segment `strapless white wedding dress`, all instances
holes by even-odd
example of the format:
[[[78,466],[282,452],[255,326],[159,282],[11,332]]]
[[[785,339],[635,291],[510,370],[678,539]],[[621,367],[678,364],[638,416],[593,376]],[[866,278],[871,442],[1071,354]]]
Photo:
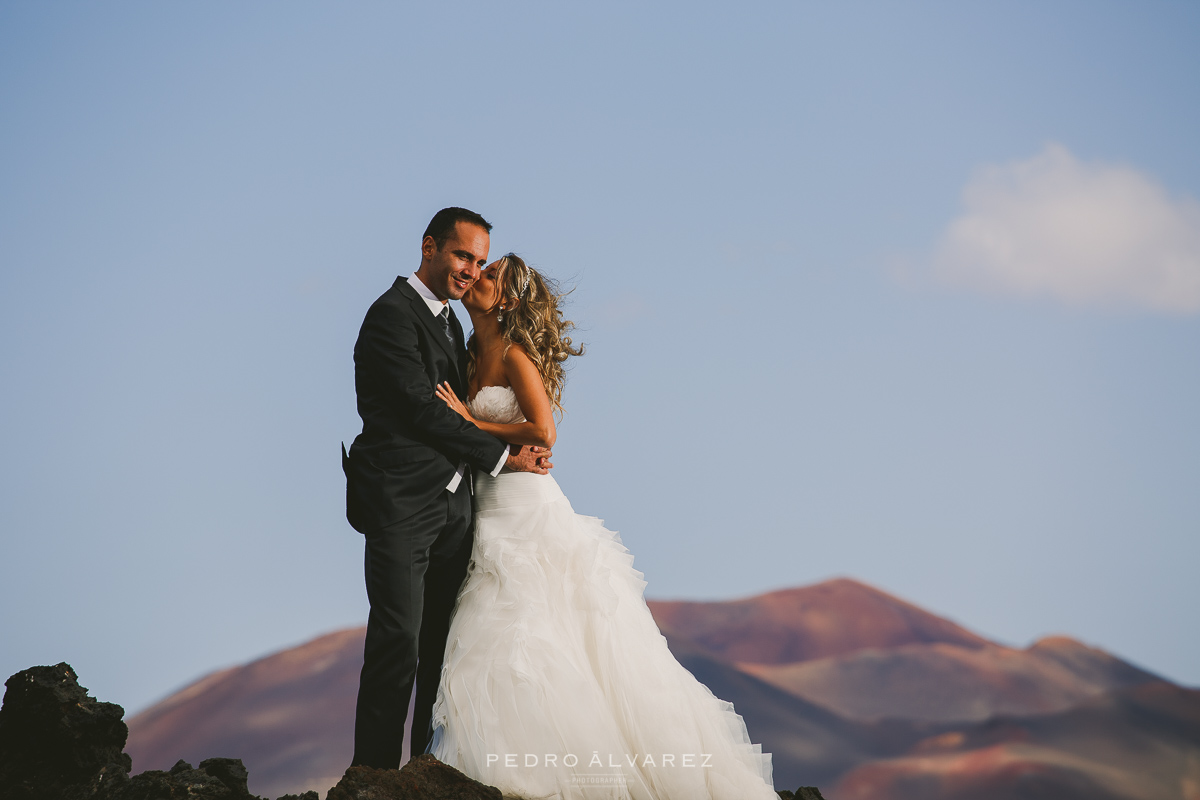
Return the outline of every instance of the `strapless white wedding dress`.
[[[656,800],[778,800],[771,786],[771,756],[750,742],[744,722],[729,703],[717,698],[673,658],[643,599],[644,580],[617,534],[604,528],[599,519],[576,514],[552,476],[504,471],[495,478],[477,474],[475,486],[477,510],[472,561],[453,616],[433,719],[432,755],[477,780],[501,789],[505,797]],[[469,406],[483,420],[514,424],[524,419],[511,388],[483,387]]]

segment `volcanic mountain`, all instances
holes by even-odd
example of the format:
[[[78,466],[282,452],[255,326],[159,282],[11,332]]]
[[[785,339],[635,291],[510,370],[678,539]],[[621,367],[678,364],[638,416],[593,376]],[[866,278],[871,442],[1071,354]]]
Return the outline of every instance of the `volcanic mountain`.
[[[1074,798],[1200,799],[1200,692],[1175,686],[1115,657],[1062,636],[1043,640],[1026,649],[1008,648],[860,582],[842,579],[725,602],[650,601],[651,610],[677,658],[718,696],[733,702],[755,740],[773,754],[777,788],[819,784],[831,800],[910,798]],[[364,631],[360,628],[335,632],[245,665],[210,674],[131,719],[128,750],[136,770],[168,768],[180,758],[194,762],[213,755],[241,757],[249,768],[251,792],[268,796],[332,786],[350,762],[354,708]],[[1141,778],[1147,768],[1155,771],[1155,780]]]
[[[955,624],[862,583],[847,579],[835,579],[811,586],[776,591],[745,599],[721,602],[648,601],[655,618],[665,635],[685,638],[714,657],[730,663],[743,662],[778,665],[846,655],[872,648],[883,649],[906,645],[944,643],[972,649],[989,645],[988,641]]]

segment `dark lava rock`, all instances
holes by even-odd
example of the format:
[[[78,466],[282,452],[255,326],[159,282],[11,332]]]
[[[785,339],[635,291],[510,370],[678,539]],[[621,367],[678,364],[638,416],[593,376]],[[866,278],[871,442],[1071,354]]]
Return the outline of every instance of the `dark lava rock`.
[[[788,790],[778,791],[781,800],[825,800],[817,787],[807,787],[801,786],[794,793]]]
[[[248,785],[248,771],[240,759],[224,758],[210,758],[200,762],[199,770],[217,778],[238,796],[249,796]]]
[[[38,665],[9,677],[0,712],[0,797],[4,800],[175,800],[258,800],[247,790],[247,771],[240,759],[208,758],[196,768],[181,760],[169,772],[149,771],[130,777],[131,759],[122,752],[128,735],[120,705],[95,701],[80,684],[70,665],[62,663],[52,667]]]
[[[131,767],[131,759],[122,752],[129,731],[122,720],[124,711],[119,705],[96,701],[78,683],[76,674],[67,663],[52,666],[38,666],[16,673],[8,679],[0,713],[0,797],[10,800],[80,800],[90,797],[112,780],[125,776]]]
[[[197,769],[181,759],[168,771],[150,770],[122,780],[115,780],[103,791],[97,800],[198,800],[260,800],[247,791],[247,770],[239,759],[215,758],[203,761]]]
[[[326,800],[501,800],[502,796],[499,790],[473,780],[461,772],[439,761],[431,755],[426,754],[415,757],[400,770],[356,766],[349,768],[339,783],[329,791]]]

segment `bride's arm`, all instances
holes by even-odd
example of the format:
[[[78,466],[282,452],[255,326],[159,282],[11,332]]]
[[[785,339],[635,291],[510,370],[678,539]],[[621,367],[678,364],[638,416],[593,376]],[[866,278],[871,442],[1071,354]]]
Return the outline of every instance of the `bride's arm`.
[[[447,384],[437,387],[436,392],[451,408],[482,430],[506,442],[513,444],[552,448],[556,438],[556,432],[551,405],[536,366],[520,345],[511,345],[503,360],[506,376],[527,421],[515,424],[502,424],[479,420],[473,417]]]

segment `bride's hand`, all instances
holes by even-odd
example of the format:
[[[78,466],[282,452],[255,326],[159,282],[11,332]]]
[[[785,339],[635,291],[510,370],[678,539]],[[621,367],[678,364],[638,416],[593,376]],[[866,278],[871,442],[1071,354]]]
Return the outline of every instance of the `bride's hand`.
[[[468,410],[465,405],[456,395],[448,382],[445,382],[435,387],[435,392],[436,396],[443,400],[451,409],[468,421],[474,423],[475,421]]]

